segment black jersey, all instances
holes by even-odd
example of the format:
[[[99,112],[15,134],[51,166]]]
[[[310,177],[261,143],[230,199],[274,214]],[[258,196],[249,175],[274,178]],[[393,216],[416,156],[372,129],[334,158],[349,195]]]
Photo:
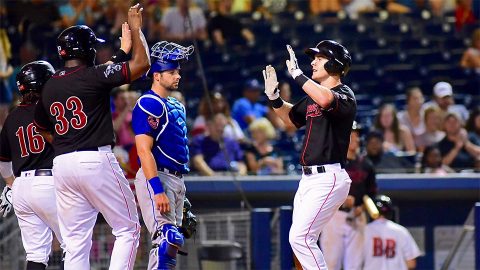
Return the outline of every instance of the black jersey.
[[[0,161],[12,162],[13,171],[15,176],[19,176],[21,171],[37,169],[51,169],[54,156],[54,152],[52,147],[37,131],[37,127],[33,124],[35,109],[35,105],[31,104],[21,104],[9,114],[0,133]]]
[[[114,145],[114,135],[110,105],[110,92],[112,88],[130,82],[130,70],[126,62],[115,64],[106,64],[92,67],[80,66],[62,69],[56,72],[47,82],[42,92],[42,98],[37,104],[35,116],[35,124],[40,128],[51,131],[54,135],[53,145],[55,150],[55,156],[79,150],[84,150],[106,145]]]
[[[367,195],[374,199],[377,192],[377,188],[375,170],[370,160],[364,157],[358,157],[353,160],[347,160],[345,169],[349,175],[352,182],[350,188],[349,195],[355,196],[355,206],[363,205],[363,196]]]
[[[352,125],[356,115],[356,101],[352,90],[347,86],[342,84],[331,89],[334,99],[328,108],[321,108],[311,97],[307,96],[294,105],[289,114],[290,120],[299,128],[306,125],[305,135],[302,149],[300,155],[300,164],[306,166],[340,163],[344,167],[347,153]]]

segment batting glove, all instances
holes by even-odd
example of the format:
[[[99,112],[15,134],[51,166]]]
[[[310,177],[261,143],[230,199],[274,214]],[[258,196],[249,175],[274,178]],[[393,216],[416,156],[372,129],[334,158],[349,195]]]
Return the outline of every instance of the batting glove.
[[[6,217],[9,212],[11,211],[12,207],[12,191],[10,187],[6,186],[4,188],[0,198],[0,215],[3,211],[3,217]]]
[[[265,83],[265,93],[270,100],[274,100],[280,97],[279,96],[278,82],[275,70],[271,65],[269,65],[262,71]]]
[[[304,74],[303,73],[300,69],[298,65],[298,62],[294,52],[291,46],[290,45],[286,45],[290,58],[289,60],[286,60],[286,64],[288,71],[293,78],[294,79],[300,75]]]

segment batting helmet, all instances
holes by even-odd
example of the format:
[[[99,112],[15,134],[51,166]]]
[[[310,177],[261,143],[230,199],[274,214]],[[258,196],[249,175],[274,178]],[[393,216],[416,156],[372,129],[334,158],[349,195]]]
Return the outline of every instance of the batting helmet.
[[[55,72],[55,71],[51,64],[45,61],[34,61],[23,66],[20,71],[16,76],[16,80],[17,86],[22,96],[27,93],[31,91],[40,93],[44,85],[47,81]]]
[[[393,215],[393,205],[391,200],[390,197],[389,197],[385,195],[377,195],[374,200],[374,202],[376,206],[379,211],[379,213],[388,219],[391,219]]]
[[[77,26],[72,26],[66,29],[58,36],[57,41],[57,48],[59,56],[64,60],[77,59],[81,59],[86,61],[88,66],[93,66],[95,62],[96,51],[94,47],[96,44],[106,42],[102,39],[97,38],[94,32],[88,26],[84,25],[75,25]]]
[[[180,68],[180,63],[187,61],[189,56],[193,53],[194,49],[193,45],[186,47],[180,45],[172,42],[162,41],[156,43],[151,49],[151,66],[147,76],[152,77],[154,72],[162,72],[167,70],[171,70]]]
[[[313,59],[315,55],[319,54],[327,58],[329,61],[325,63],[324,67],[326,71],[330,74],[335,75],[345,76],[348,72],[350,68],[352,61],[351,55],[345,47],[337,42],[332,40],[323,40],[318,43],[315,48],[309,48],[305,50],[305,53]]]

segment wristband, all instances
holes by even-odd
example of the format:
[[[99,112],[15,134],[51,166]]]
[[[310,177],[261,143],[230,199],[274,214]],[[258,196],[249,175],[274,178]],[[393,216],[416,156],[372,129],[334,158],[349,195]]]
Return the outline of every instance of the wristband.
[[[128,55],[121,49],[118,50],[118,51],[113,54],[110,60],[115,63],[119,63],[123,62],[128,61]]]
[[[274,100],[269,100],[270,105],[274,108],[277,109],[282,107],[284,103],[283,99],[280,97],[279,97]]]
[[[148,180],[148,181],[150,184],[155,195],[161,193],[165,192],[164,191],[162,184],[159,177],[157,176],[156,176]]]
[[[295,78],[295,80],[303,89],[303,85],[310,79],[308,77],[303,74],[300,75]]]

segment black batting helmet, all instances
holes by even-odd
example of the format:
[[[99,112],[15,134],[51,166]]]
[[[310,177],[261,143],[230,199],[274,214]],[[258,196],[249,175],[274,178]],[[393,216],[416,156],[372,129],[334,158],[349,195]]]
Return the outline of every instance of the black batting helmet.
[[[20,71],[16,76],[16,80],[17,86],[22,96],[27,93],[31,91],[40,93],[44,85],[47,81],[55,72],[54,68],[49,62],[45,61],[34,61],[23,66]]]
[[[345,76],[348,72],[352,63],[352,59],[350,54],[346,48],[342,45],[335,41],[331,40],[323,40],[318,43],[315,48],[308,48],[304,52],[312,58],[315,58],[315,55],[319,54],[325,57],[329,60],[324,66],[325,70],[332,75],[336,75]]]
[[[390,197],[389,197],[385,195],[377,195],[374,200],[374,202],[380,214],[384,216],[385,218],[390,219],[392,218],[393,214],[393,205],[391,200]]]
[[[77,26],[72,26],[66,29],[58,36],[57,41],[57,48],[59,56],[64,60],[77,59],[81,59],[86,61],[88,66],[94,66],[96,51],[94,47],[96,44],[106,42],[102,39],[97,38],[94,32],[88,26],[84,25],[75,25]]]

